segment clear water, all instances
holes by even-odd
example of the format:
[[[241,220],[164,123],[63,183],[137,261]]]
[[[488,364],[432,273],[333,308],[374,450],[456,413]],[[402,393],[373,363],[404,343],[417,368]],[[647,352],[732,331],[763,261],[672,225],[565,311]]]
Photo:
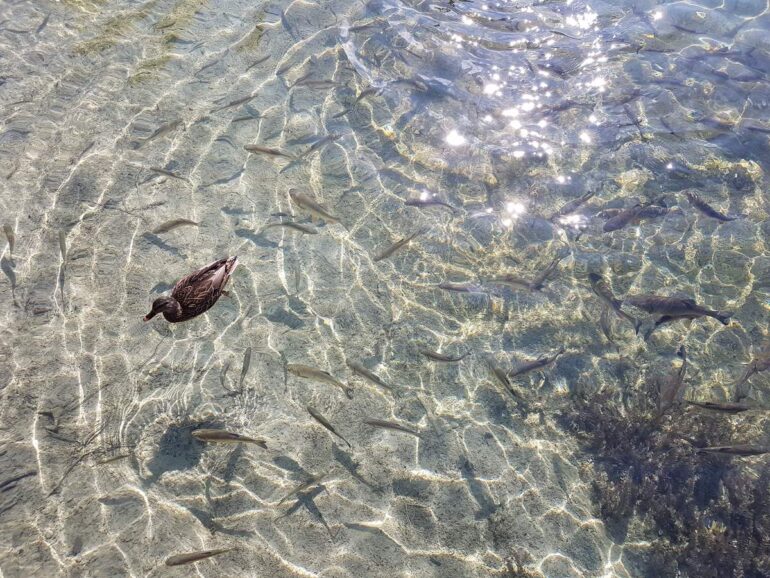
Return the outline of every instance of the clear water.
[[[601,503],[602,453],[567,426],[577,397],[609,392],[607,406],[623,413],[648,394],[648,379],[677,369],[680,344],[688,350],[684,398],[768,406],[768,371],[735,388],[749,361],[763,354],[770,294],[766,185],[770,54],[768,5],[755,0],[500,2],[335,1],[251,2],[65,0],[0,4],[0,217],[16,240],[3,246],[0,285],[0,576],[550,576],[694,575],[694,561],[655,565],[664,542],[676,549],[704,525],[682,517],[678,539],[638,507],[624,514],[625,531],[617,532]],[[197,267],[229,254],[240,258],[229,292],[206,314],[182,325],[141,321],[152,300]],[[665,324],[644,340],[655,317],[623,307],[643,321],[639,336],[623,318],[604,314],[588,274],[601,273],[616,296],[645,293],[691,297],[711,309],[735,312],[729,326],[710,318]],[[731,439],[692,440],[694,445],[763,444],[769,435],[761,412],[714,417],[736,435]],[[316,223],[318,235],[265,225],[292,218],[309,226],[309,214],[289,201],[292,187],[313,196],[341,221]],[[607,211],[638,203],[666,207],[665,214],[604,233]],[[760,458],[714,458],[721,472],[750,485],[768,475]],[[199,427],[223,428],[267,441],[267,451],[252,444],[203,444],[189,434]],[[353,387],[351,400],[340,388],[287,373],[289,362],[314,366]],[[490,369],[507,371],[565,348],[553,364],[512,378],[513,397]],[[215,548],[235,550],[191,566],[165,567],[170,555]],[[560,257],[541,292],[493,282],[508,273],[531,281]],[[701,213],[683,194],[689,190],[735,220],[722,223]],[[392,393],[352,373],[345,361],[359,361],[393,387]],[[386,419],[419,430],[421,437],[366,425],[367,419]],[[706,516],[727,528],[726,543],[752,520]],[[373,258],[393,242],[419,231],[413,242],[381,261]],[[311,404],[353,447],[328,432],[305,410]],[[433,361],[420,353],[421,347],[466,358],[452,363]],[[157,226],[179,217],[198,222],[153,235]],[[660,495],[690,491],[699,480],[680,479]],[[284,151],[298,160],[243,150],[254,144]],[[758,559],[768,553],[762,527],[755,521]],[[552,219],[565,204],[589,193],[585,204]],[[310,477],[324,474],[320,482],[280,502]],[[451,206],[412,207],[409,199],[439,200]],[[702,500],[699,513],[717,512],[716,497]],[[666,419],[674,422],[693,412],[679,405]],[[472,293],[441,289],[443,282],[470,286]]]

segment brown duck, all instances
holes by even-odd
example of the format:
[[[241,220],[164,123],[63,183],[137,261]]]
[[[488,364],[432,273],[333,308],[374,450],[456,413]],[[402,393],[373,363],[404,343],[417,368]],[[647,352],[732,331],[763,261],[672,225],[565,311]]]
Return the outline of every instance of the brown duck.
[[[179,280],[174,287],[170,296],[159,297],[153,302],[151,311],[143,319],[148,321],[158,314],[163,313],[164,318],[170,322],[182,322],[193,318],[203,313],[212,307],[224,292],[225,286],[237,265],[237,256],[216,261]]]

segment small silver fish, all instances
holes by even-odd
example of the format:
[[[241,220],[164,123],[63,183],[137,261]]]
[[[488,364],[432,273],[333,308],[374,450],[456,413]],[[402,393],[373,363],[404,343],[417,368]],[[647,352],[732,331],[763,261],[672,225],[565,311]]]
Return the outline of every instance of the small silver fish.
[[[319,423],[330,432],[337,437],[346,443],[350,447],[352,448],[352,445],[340,434],[336,430],[327,419],[323,417],[320,413],[311,406],[307,406],[306,408],[310,415]]]
[[[160,225],[151,232],[154,234],[160,234],[168,232],[176,228],[183,226],[199,226],[199,223],[188,219],[179,218],[181,219],[174,219],[166,222]]]
[[[150,167],[150,170],[156,173],[173,178],[184,181],[189,183],[190,182],[188,178],[179,175],[167,169],[160,167]]]
[[[301,364],[287,364],[285,369],[289,372],[299,377],[307,379],[311,379],[339,387],[346,393],[347,397],[352,399],[353,395],[353,391],[350,387],[335,379],[332,375],[325,371]]]
[[[261,146],[259,145],[247,145],[242,148],[247,151],[251,153],[258,153],[288,158],[294,160],[296,157],[279,149]]]
[[[64,230],[60,230],[58,235],[59,241],[60,250],[63,263],[66,262],[67,253],[66,238],[68,233]]]
[[[311,213],[311,216],[332,223],[339,223],[339,219],[333,215],[329,213],[329,211],[312,198],[296,189],[290,189],[289,194],[291,199],[298,207]]]
[[[375,384],[393,393],[393,388],[384,382],[382,379],[359,363],[351,360],[346,360],[347,366],[355,373],[361,376]]]
[[[233,551],[232,547],[225,549],[219,549],[187,553],[179,554],[168,557],[165,561],[165,566],[176,566],[189,564],[228,552]]]
[[[565,350],[562,346],[555,354],[548,356],[542,356],[535,360],[530,362],[524,363],[509,374],[509,377],[513,378],[547,366],[555,362],[557,358],[565,352]]]
[[[635,319],[623,311],[621,307],[622,301],[615,297],[604,278],[598,274],[594,273],[589,273],[589,279],[594,293],[611,309],[620,317],[629,321],[634,326],[637,332],[640,324],[639,321]]]
[[[267,229],[277,227],[281,227],[290,228],[305,234],[318,234],[318,230],[313,227],[299,223],[291,221],[284,221],[279,223],[271,223],[266,225],[262,230],[263,233]]]
[[[400,424],[399,423],[376,419],[363,420],[365,424],[375,427],[408,433],[421,439],[422,436],[420,432]]]
[[[375,256],[373,260],[375,262],[388,258],[400,249],[411,242],[412,240],[424,231],[421,230],[401,239],[385,249]]]
[[[239,388],[242,390],[245,377],[247,375],[250,365],[252,352],[252,348],[248,347],[245,352],[243,362],[241,374],[240,373]]]
[[[181,118],[162,125],[152,133],[152,134],[139,144],[139,149],[148,142],[154,139],[162,136],[174,130],[180,126],[180,125],[184,126]]]
[[[191,435],[200,441],[218,443],[252,443],[258,445],[267,450],[267,445],[265,441],[261,439],[248,437],[230,431],[215,429],[198,429],[191,432]]]

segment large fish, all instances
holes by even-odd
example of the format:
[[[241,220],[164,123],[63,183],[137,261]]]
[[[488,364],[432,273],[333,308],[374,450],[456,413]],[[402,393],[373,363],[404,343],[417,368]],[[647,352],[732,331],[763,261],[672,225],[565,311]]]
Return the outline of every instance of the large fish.
[[[724,214],[710,206],[709,204],[704,201],[693,191],[685,191],[684,193],[691,205],[707,216],[725,222],[736,220],[739,217],[733,216],[729,216]]]
[[[319,381],[339,387],[345,392],[348,398],[353,398],[353,392],[352,388],[344,384],[325,371],[312,367],[301,364],[287,364],[285,369],[289,372],[299,377]]]
[[[312,217],[318,218],[330,223],[339,223],[339,219],[333,215],[324,207],[307,195],[295,189],[291,189],[289,193],[291,200],[300,208],[310,213]]]
[[[268,449],[265,440],[245,436],[224,430],[212,429],[198,429],[191,432],[191,435],[200,441],[208,442],[231,443],[252,443],[258,445],[263,448]]]
[[[728,325],[732,313],[712,310],[699,305],[691,298],[668,297],[649,294],[626,296],[624,302],[649,313],[672,317],[691,318],[706,316],[712,317],[718,320],[724,325]]]

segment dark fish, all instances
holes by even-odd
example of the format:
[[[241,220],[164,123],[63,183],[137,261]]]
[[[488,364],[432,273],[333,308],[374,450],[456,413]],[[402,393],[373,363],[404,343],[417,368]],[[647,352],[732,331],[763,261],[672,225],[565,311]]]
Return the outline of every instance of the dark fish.
[[[434,361],[445,362],[456,362],[460,361],[469,355],[470,351],[465,352],[463,355],[455,357],[449,356],[436,352],[423,348],[418,351],[423,355]]]
[[[226,384],[226,377],[232,361],[231,359],[228,359],[223,365],[220,375],[220,382],[223,389],[230,391]]]
[[[373,427],[393,430],[411,434],[419,438],[422,437],[420,432],[395,422],[391,422],[377,419],[371,419],[367,420],[364,420],[364,423]]]
[[[265,441],[261,439],[248,437],[230,431],[215,429],[198,429],[191,432],[192,436],[200,441],[218,443],[252,443],[261,447],[267,450],[267,445]]]
[[[642,204],[638,204],[630,208],[622,210],[617,214],[606,221],[603,227],[604,232],[609,232],[621,229],[634,220],[639,212],[642,208]]]
[[[290,228],[296,230],[305,234],[318,234],[318,230],[313,227],[299,223],[291,221],[285,221],[278,223],[272,223],[265,226],[262,230],[263,233],[267,229],[277,227],[281,227]]]
[[[707,316],[715,318],[725,325],[728,325],[732,313],[711,310],[696,304],[693,299],[687,298],[668,297],[653,295],[638,295],[634,296],[627,296],[623,301],[649,313],[675,317],[696,317]]]
[[[6,223],[3,227],[3,229],[7,239],[9,247],[9,254],[12,261],[13,259],[13,252],[15,245],[15,233],[13,227],[9,224]]]
[[[346,360],[347,366],[355,373],[367,379],[373,383],[393,393],[393,388],[384,382],[382,379],[359,363],[351,360]]]
[[[732,414],[735,414],[754,409],[750,406],[741,403],[721,402],[700,402],[687,400],[686,403],[690,405],[709,410]]]
[[[311,406],[305,407],[312,417],[324,427],[334,435],[344,441],[348,446],[352,448],[352,446],[342,435],[338,433],[328,420],[327,420]]]
[[[38,26],[35,31],[36,34],[39,34],[47,25],[49,21],[51,14],[52,13],[48,13],[44,18],[43,20]]]
[[[510,373],[509,374],[510,379],[547,366],[555,362],[557,358],[565,352],[565,350],[562,346],[555,354],[548,356],[542,356],[535,360],[524,364],[520,366]]]
[[[456,210],[456,208],[450,204],[444,201],[432,197],[425,199],[420,198],[412,199],[408,199],[404,201],[405,205],[410,206],[421,208],[431,207],[435,206],[439,206],[444,207],[450,209],[454,213]]]
[[[252,352],[252,348],[248,347],[245,352],[239,382],[239,389],[242,390],[245,377],[249,370],[251,359]]]
[[[188,219],[184,219],[180,218],[171,220],[164,223],[155,228],[151,233],[155,235],[165,233],[182,226],[199,226],[199,223]]]
[[[513,389],[513,387],[507,374],[504,370],[495,364],[494,359],[490,356],[486,356],[485,359],[490,369],[501,384],[514,398],[517,402],[522,401],[521,395]]]
[[[755,456],[770,453],[770,447],[745,444],[736,444],[738,445],[718,446],[699,448],[697,451],[701,452],[740,456]]]
[[[165,561],[165,566],[176,566],[189,564],[228,552],[233,550],[231,547],[226,549],[220,549],[187,553],[170,556]]]
[[[308,379],[312,379],[334,385],[342,389],[346,393],[347,397],[352,399],[353,395],[353,390],[333,377],[332,375],[325,371],[301,364],[287,364],[285,369],[289,372],[299,377]]]
[[[684,194],[692,205],[704,214],[715,219],[725,222],[736,220],[739,217],[732,216],[728,216],[718,211],[705,202],[696,194],[692,191],[685,191]]]
[[[296,158],[290,154],[275,148],[265,147],[257,145],[247,145],[242,148],[247,151],[251,153],[260,153],[274,156],[278,156],[287,158],[292,159]]]
[[[387,258],[406,245],[419,235],[424,231],[420,230],[408,236],[403,238],[382,251],[374,257],[373,261],[376,262]]]
[[[639,325],[639,321],[624,312],[621,307],[623,301],[616,298],[603,277],[595,273],[589,273],[589,279],[594,293],[610,308],[620,317],[629,321],[634,327],[637,332]]]

